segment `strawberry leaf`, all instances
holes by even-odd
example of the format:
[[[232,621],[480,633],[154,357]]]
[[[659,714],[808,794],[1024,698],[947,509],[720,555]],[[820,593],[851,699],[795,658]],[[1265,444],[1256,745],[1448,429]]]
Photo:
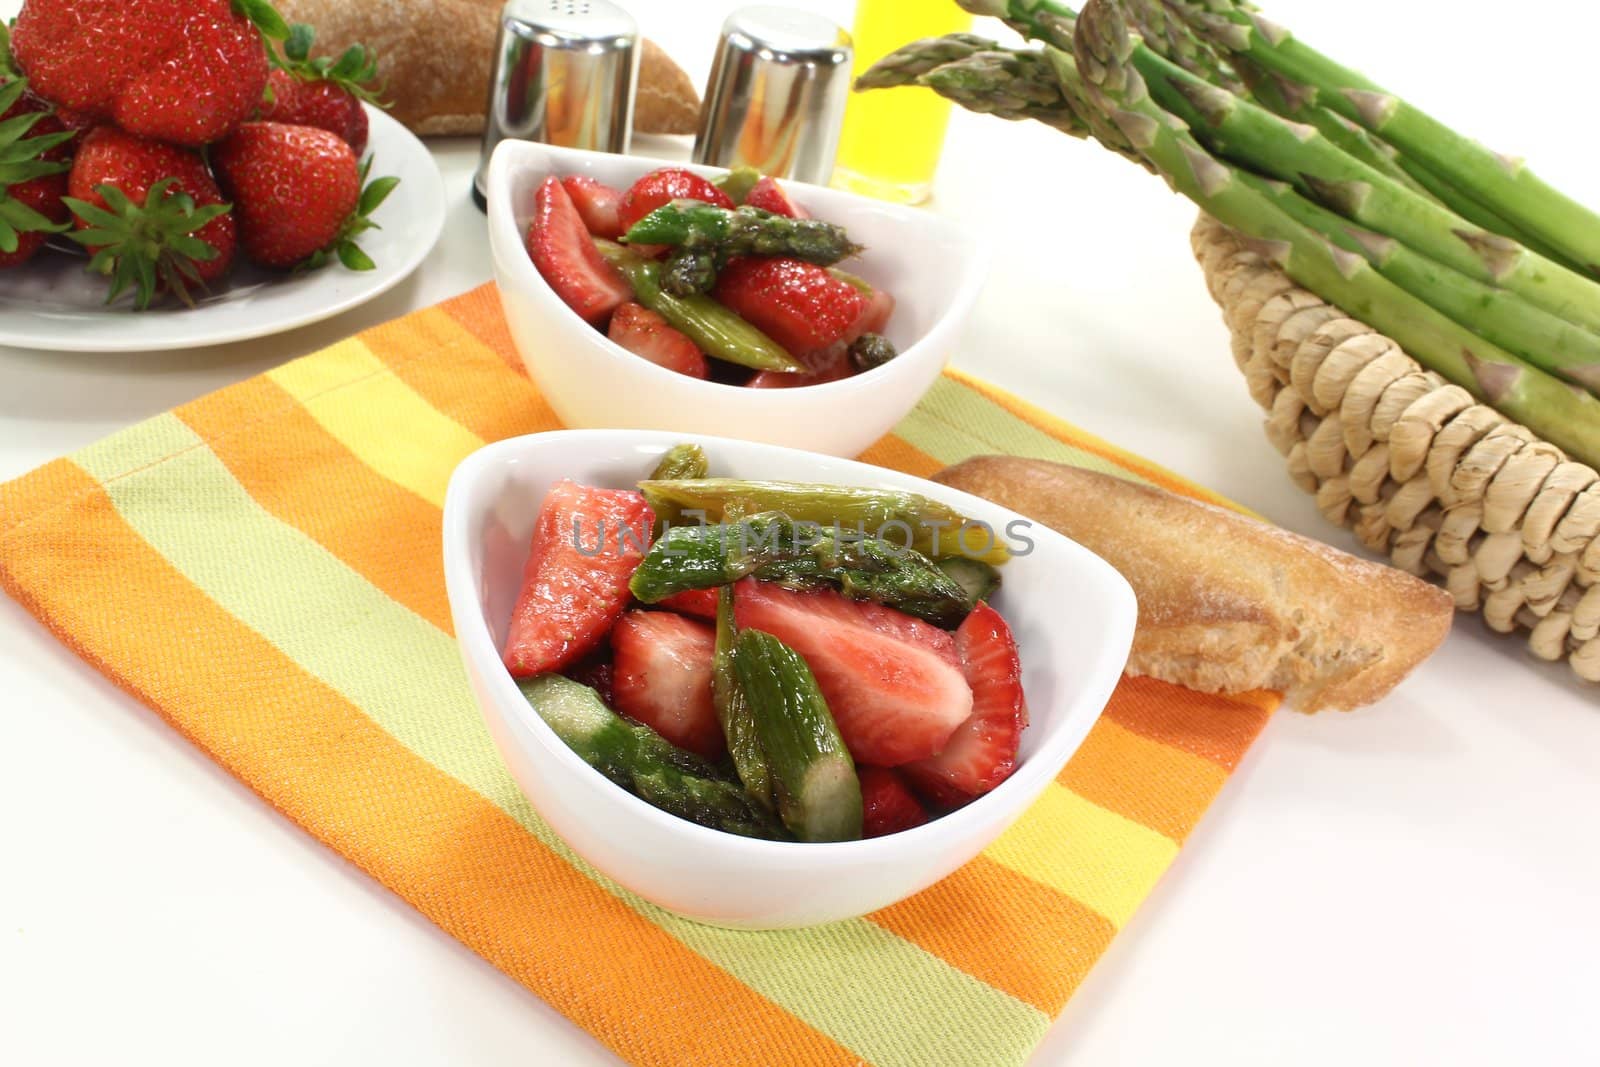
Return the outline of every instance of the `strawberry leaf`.
[[[71,234],[71,239],[93,250],[88,270],[110,278],[108,304],[132,288],[136,309],[146,309],[159,294],[170,293],[189,306],[194,304],[188,288],[201,282],[195,263],[213,260],[220,254],[217,248],[194,233],[232,207],[226,203],[198,207],[190,195],[176,188],[176,178],[167,178],[152,184],[141,203],[136,203],[117,186],[104,182],[94,188],[105,204],[104,208],[73,197],[62,198],[65,205],[88,226]]]
[[[284,40],[289,36],[290,28],[282,16],[272,5],[269,0],[233,0],[234,10],[253,24],[263,36],[271,40]]]
[[[368,216],[379,207],[400,182],[399,177],[387,176],[372,181],[362,190],[359,202],[358,213],[362,216]]]
[[[376,265],[373,260],[352,241],[343,241],[337,247],[337,254],[340,261],[345,267],[353,271],[364,271],[376,269]]]

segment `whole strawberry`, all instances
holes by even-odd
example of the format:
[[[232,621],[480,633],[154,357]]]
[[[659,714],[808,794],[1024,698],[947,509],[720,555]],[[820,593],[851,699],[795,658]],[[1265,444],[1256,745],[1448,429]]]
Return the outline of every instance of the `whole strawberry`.
[[[399,181],[395,178],[379,178],[363,188],[364,169],[347,143],[335,134],[317,128],[269,122],[247,122],[213,150],[212,158],[221,182],[233,200],[244,254],[254,262],[273,267],[320,266],[333,254],[350,270],[372,269],[375,265],[356,244],[354,238],[374,225],[368,217]]]
[[[66,143],[72,136],[40,101],[27,92],[27,81],[12,76],[3,68],[4,28],[0,25],[0,269],[20,265],[37,253],[50,233],[64,230],[70,217],[61,199],[66,191]]]
[[[134,136],[113,126],[101,126],[83,136],[69,175],[67,204],[77,219],[73,238],[92,252],[89,268],[112,279],[109,301],[132,286],[137,307],[146,308],[156,296],[167,291],[190,303],[188,286],[216,281],[229,271],[235,252],[235,222],[201,155],[191,150]]]
[[[13,30],[13,50],[18,66],[29,77],[36,92],[56,105],[101,121],[110,120],[133,134],[198,147],[222,136],[258,106],[268,77],[268,59],[261,33],[284,36],[288,28],[266,0],[25,0]]]
[[[365,47],[356,43],[336,58],[310,55],[314,34],[311,26],[302,23],[292,26],[282,48],[283,55],[269,76],[267,98],[259,112],[262,120],[327,129],[346,141],[358,157],[365,149],[368,137],[368,119],[362,101],[377,103],[371,86],[377,75],[375,59]]]

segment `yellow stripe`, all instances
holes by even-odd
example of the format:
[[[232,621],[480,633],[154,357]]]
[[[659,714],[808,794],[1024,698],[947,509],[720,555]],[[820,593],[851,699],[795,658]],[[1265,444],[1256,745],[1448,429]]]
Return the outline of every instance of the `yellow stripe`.
[[[987,848],[984,854],[994,861],[1070,896],[1103,916],[1119,928],[1125,924],[1178,853],[1178,845],[1164,835],[1096,805],[1057,784],[1052,784],[1024,817]]]
[[[375,472],[441,508],[449,476],[462,459],[485,444],[481,438],[437,410],[401,380],[357,338],[347,339],[313,356],[293,361],[268,372],[266,376],[295,398],[324,429]]]

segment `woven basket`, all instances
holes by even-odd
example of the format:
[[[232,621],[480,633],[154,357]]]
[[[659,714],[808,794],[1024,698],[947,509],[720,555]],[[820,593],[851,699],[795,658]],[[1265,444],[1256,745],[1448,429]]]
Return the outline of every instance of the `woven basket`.
[[[1600,682],[1600,475],[1410,359],[1398,344],[1301,287],[1247,246],[1242,237],[1203,214],[1193,230],[1193,248],[1231,331],[1234,356],[1256,401],[1267,411],[1266,435],[1286,457],[1293,481],[1315,495],[1319,509],[1330,521],[1352,529],[1361,543],[1411,573],[1436,580],[1453,594],[1458,610],[1480,612],[1488,626],[1505,634],[1525,630],[1532,653],[1548,661],[1564,657],[1581,678]]]

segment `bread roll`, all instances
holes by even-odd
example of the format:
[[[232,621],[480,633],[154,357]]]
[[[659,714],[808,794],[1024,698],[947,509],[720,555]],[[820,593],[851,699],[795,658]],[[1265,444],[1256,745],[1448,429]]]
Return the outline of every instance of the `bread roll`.
[[[279,0],[277,7],[287,21],[308,23],[316,29],[315,53],[337,55],[352,43],[364,44],[376,54],[384,99],[393,102],[389,114],[420,135],[479,134],[482,130],[502,0]],[[659,47],[647,40],[642,49],[633,129],[643,133],[693,133],[698,119],[699,100],[692,81]]]
[[[1380,699],[1439,646],[1450,629],[1453,603],[1450,595],[1402,571],[1367,561],[1233,512],[1117,478],[1047,461],[993,456],[973,458],[937,474],[934,480],[991,500],[1058,531],[1101,556],[1127,578],[1139,600],[1138,621],[1128,670],[1206,692],[1281,691],[1302,711],[1354,708]]]

